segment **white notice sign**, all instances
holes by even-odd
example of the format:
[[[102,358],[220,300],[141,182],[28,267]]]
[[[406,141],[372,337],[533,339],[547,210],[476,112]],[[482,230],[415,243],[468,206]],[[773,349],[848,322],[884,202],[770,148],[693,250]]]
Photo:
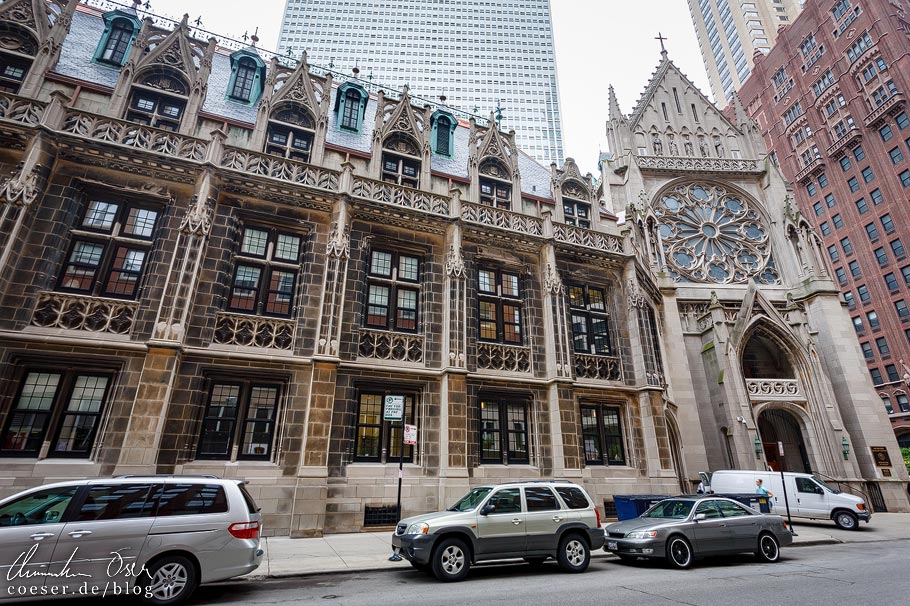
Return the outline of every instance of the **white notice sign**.
[[[417,441],[417,425],[407,425],[406,423],[404,434],[404,443],[407,445],[416,445]]]
[[[383,417],[385,421],[402,421],[404,412],[404,396],[398,395],[386,395],[384,401],[384,412]]]
[[[779,456],[783,457],[785,455],[783,443],[782,441],[778,441],[778,448]]]

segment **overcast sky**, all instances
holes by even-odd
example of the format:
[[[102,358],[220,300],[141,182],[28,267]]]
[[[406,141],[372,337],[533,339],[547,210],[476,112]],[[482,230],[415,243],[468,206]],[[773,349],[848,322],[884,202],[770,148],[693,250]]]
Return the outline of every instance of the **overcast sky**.
[[[605,124],[608,112],[607,93],[609,84],[613,84],[623,112],[629,114],[660,59],[660,44],[655,38],[659,32],[669,39],[665,42],[671,60],[710,97],[709,86],[695,36],[686,0],[551,0],[553,19],[566,156],[575,158],[583,172],[594,172],[599,150],[606,151]],[[153,13],[178,18],[187,11],[193,20],[200,15],[204,29],[238,38],[259,26],[260,47],[272,50],[277,49],[277,41],[285,0],[151,0]],[[360,68],[368,70],[368,61],[364,61]]]

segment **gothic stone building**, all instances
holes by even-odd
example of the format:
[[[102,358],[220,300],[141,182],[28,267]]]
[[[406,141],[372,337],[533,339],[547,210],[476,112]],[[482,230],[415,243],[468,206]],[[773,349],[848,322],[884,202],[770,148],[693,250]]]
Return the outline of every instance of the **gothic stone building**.
[[[359,529],[393,520],[399,454],[404,458],[403,510],[406,515],[445,506],[472,485],[514,479],[564,477],[585,485],[600,507],[618,494],[690,491],[699,471],[726,467],[812,469],[870,492],[879,508],[907,510],[905,470],[814,234],[797,212],[751,121],[725,119],[665,57],[635,111],[624,117],[611,97],[611,149],[597,182],[571,162],[545,170],[520,151],[494,121],[461,120],[443,105],[417,104],[404,92],[370,91],[369,83],[269,57],[252,46],[227,51],[186,22],[171,23],[104,2],[8,0],[0,5],[0,330],[0,489],[4,494],[56,479],[130,473],[214,474],[247,479],[264,513],[266,534],[304,536]],[[419,428],[417,445],[402,447],[399,427],[382,420],[386,395],[404,396],[406,419]]]

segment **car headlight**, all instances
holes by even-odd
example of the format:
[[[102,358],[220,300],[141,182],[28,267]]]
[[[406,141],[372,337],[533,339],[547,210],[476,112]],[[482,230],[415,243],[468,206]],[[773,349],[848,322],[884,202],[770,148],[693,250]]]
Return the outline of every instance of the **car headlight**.
[[[634,531],[626,535],[626,538],[633,539],[644,539],[653,538],[657,536],[657,531]]]
[[[856,508],[860,511],[864,511],[865,509],[865,504],[863,503],[858,503],[857,505],[856,503]]]
[[[414,523],[409,526],[405,534],[413,535],[411,534],[427,534],[429,529],[428,524],[424,523]]]

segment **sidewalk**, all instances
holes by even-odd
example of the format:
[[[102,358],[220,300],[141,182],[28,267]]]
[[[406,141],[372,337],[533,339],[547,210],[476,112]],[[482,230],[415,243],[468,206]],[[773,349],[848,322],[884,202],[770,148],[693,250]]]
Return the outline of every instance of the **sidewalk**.
[[[262,544],[265,553],[262,566],[249,576],[255,578],[270,577],[274,578],[300,576],[313,574],[401,569],[411,567],[407,561],[389,562],[388,558],[391,554],[391,531],[328,535],[320,538],[295,539],[284,537],[271,537],[263,539]],[[910,514],[885,514],[874,514],[871,524],[862,523],[858,531],[846,531],[838,529],[831,522],[795,522],[795,529],[798,535],[794,540],[794,546],[806,546],[910,539]],[[591,554],[596,559],[614,557],[600,549]]]

